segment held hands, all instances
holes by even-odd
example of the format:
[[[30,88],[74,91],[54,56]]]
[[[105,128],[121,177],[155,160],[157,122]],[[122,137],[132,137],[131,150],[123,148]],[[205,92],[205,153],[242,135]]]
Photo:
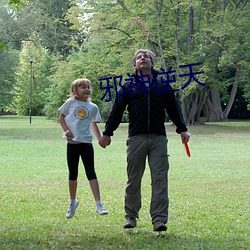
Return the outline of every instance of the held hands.
[[[111,140],[110,136],[104,135],[99,139],[99,141],[98,142],[100,146],[104,148],[109,145],[110,145],[111,141]]]

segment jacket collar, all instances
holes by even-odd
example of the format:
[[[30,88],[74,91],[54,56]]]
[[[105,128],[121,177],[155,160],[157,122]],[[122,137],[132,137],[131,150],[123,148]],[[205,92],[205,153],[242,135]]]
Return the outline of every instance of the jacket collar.
[[[159,71],[152,68],[151,72],[153,76],[153,78],[157,78],[157,77],[159,73]],[[132,77],[134,77],[139,76],[135,70],[134,73],[133,72]]]

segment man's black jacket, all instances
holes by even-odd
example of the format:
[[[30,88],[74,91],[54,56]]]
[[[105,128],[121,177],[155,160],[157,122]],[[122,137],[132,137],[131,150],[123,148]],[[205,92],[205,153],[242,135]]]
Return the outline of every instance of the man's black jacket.
[[[105,127],[104,135],[112,136],[114,131],[117,129],[122,119],[123,113],[126,107],[129,114],[129,137],[140,134],[151,134],[166,135],[165,126],[165,120],[166,112],[171,120],[176,126],[176,132],[180,133],[188,130],[187,129],[182,116],[180,105],[169,83],[166,83],[166,79],[162,82],[162,78],[155,75],[148,87],[146,87],[144,82],[140,81],[140,77],[137,76],[133,77],[133,81],[126,81],[122,86],[118,92],[117,98],[114,102]]]

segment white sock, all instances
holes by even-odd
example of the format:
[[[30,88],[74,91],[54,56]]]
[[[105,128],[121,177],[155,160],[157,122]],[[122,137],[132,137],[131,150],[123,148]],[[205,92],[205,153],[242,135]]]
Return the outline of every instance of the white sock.
[[[97,200],[99,201],[96,201],[96,205],[102,205],[102,204],[101,200]]]

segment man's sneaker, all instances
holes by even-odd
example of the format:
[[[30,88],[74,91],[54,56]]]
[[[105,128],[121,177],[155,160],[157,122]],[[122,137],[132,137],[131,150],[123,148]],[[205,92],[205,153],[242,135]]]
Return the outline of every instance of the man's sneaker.
[[[136,218],[133,218],[127,217],[125,223],[124,224],[124,228],[132,228],[136,227],[137,222],[136,224]]]
[[[66,212],[66,217],[69,219],[73,217],[75,213],[75,211],[79,203],[79,201],[75,199],[75,200],[70,202],[67,213]]]
[[[152,224],[155,225],[153,227],[153,231],[166,231],[167,229],[167,227],[163,221],[156,221]]]
[[[96,212],[100,215],[104,215],[108,214],[107,210],[104,208],[102,204],[97,204],[96,207]]]

